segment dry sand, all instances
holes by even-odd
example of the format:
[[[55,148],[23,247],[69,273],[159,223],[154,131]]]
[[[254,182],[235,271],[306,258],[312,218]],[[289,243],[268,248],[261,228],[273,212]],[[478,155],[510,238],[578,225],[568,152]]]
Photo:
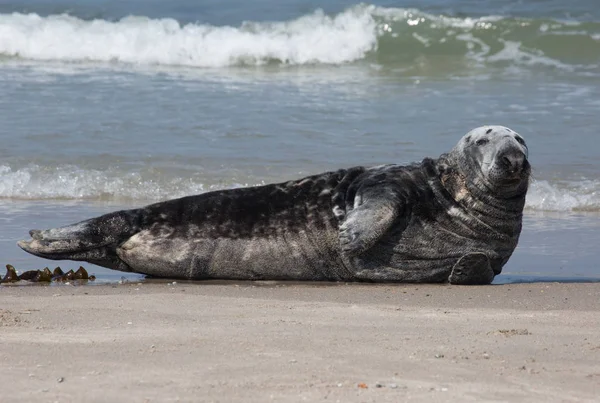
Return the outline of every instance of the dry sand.
[[[92,286],[0,287],[0,402],[152,402],[167,401],[264,402],[331,401],[350,402],[447,401],[600,401],[600,284],[567,284],[545,283],[474,287],[422,285],[335,285],[256,283],[202,284],[176,282]]]

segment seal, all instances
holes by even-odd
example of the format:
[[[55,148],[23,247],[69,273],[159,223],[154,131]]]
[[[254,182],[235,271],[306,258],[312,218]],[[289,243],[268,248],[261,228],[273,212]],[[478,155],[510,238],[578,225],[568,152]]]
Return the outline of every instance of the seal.
[[[468,132],[452,150],[436,159],[426,158],[421,163],[343,169],[277,184],[218,191],[161,202],[137,209],[118,211],[61,228],[29,231],[32,239],[17,242],[25,251],[44,258],[79,260],[118,270],[136,272],[151,276],[186,279],[276,280],[402,282],[449,282],[453,284],[488,284],[499,274],[516,247],[522,227],[522,215],[530,174],[527,145],[520,135],[508,128],[500,126],[484,126]]]

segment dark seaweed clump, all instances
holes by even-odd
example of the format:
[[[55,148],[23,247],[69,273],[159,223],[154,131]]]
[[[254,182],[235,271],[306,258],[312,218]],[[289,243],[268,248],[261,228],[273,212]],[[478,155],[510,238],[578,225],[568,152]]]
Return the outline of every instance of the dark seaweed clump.
[[[70,270],[65,273],[60,267],[56,267],[52,273],[47,266],[42,270],[32,270],[23,272],[21,275],[18,275],[16,270],[12,265],[8,264],[6,266],[7,271],[6,274],[0,283],[13,283],[23,280],[33,282],[47,283],[52,282],[65,282],[75,280],[84,280],[95,281],[95,275],[89,275],[85,268],[84,269],[81,265],[77,271]]]

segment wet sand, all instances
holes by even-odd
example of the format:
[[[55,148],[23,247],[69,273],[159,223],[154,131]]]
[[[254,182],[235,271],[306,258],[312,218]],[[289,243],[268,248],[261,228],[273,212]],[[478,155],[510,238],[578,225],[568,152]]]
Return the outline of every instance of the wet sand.
[[[0,287],[0,340],[1,402],[154,402],[163,401],[240,402],[355,401],[359,402],[436,401],[597,401],[600,388],[600,283],[543,283],[469,287],[424,285],[331,285],[259,283],[155,283],[148,282],[116,285]]]

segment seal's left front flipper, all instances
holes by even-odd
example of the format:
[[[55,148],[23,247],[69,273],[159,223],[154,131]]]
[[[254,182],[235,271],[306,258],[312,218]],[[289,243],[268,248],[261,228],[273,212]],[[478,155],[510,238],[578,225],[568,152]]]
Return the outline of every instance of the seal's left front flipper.
[[[357,255],[362,253],[369,249],[395,224],[397,224],[398,218],[402,211],[402,203],[398,200],[387,195],[376,194],[376,195],[368,194],[364,196],[365,201],[351,210],[346,216],[344,222],[340,225],[338,234],[340,242],[340,246],[343,251],[349,255]]]
[[[490,284],[494,278],[495,274],[491,267],[490,260],[486,254],[482,253],[473,253],[462,256],[454,266],[448,279],[449,283],[457,285],[483,285]]]

